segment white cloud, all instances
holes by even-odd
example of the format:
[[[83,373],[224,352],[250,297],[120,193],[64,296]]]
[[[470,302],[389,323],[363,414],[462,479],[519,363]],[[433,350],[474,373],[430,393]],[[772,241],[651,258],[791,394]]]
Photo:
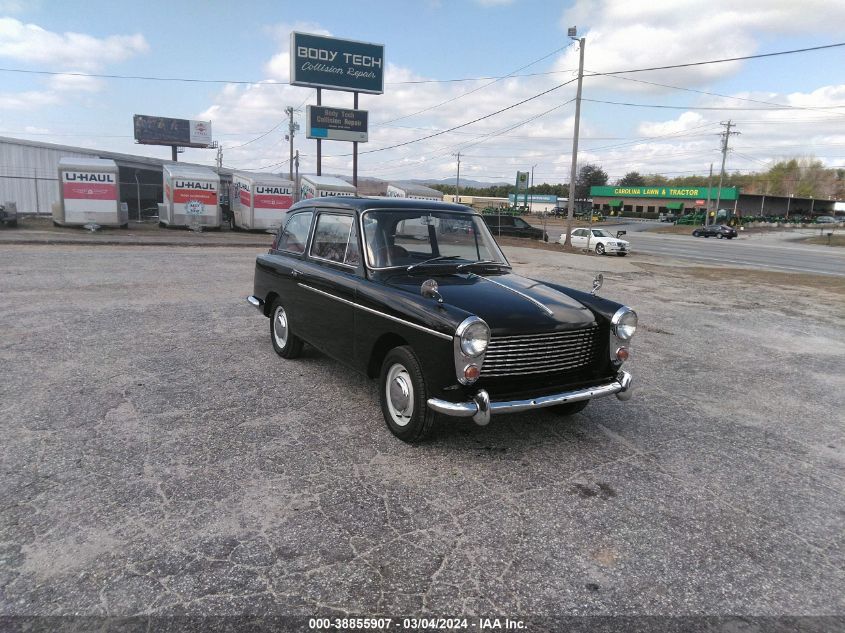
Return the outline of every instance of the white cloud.
[[[823,32],[837,33],[845,19],[845,3],[816,0],[797,2],[781,0],[747,0],[738,6],[734,0],[651,0],[647,3],[627,0],[579,0],[572,8],[564,12],[560,25],[564,28],[579,24],[579,35],[586,37],[585,69],[596,72],[604,72],[671,65],[689,62],[747,56],[757,52],[762,38],[767,35],[791,35]],[[687,87],[702,84],[737,73],[743,67],[742,62],[728,62],[681,69],[671,69],[633,76],[651,81]],[[656,92],[656,88],[612,78],[589,80],[590,84],[622,90]],[[572,46],[557,62],[558,69],[570,69],[578,66],[578,51]]]
[[[28,91],[19,93],[0,93],[0,110],[22,110],[27,111],[36,109],[44,106],[57,104],[59,100],[57,95],[51,92],[39,91]]]
[[[50,77],[49,84],[50,88],[55,91],[68,93],[69,92],[98,92],[102,90],[104,86],[104,82],[102,79],[81,74],[59,74]]]
[[[34,24],[25,24],[15,18],[0,18],[0,56],[23,62],[40,64],[53,68],[58,67],[64,69],[71,67],[92,71],[101,68],[108,63],[120,62],[148,51],[149,47],[143,35],[112,35],[101,39],[86,34],[70,32],[60,33],[52,32]]]

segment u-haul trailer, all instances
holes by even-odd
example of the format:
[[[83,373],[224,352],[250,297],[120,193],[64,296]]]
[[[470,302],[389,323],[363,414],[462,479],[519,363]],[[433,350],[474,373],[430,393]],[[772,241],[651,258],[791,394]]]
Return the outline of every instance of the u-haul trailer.
[[[218,195],[220,180],[218,174],[211,169],[199,166],[173,164],[163,166],[164,201],[159,210],[160,224],[168,226],[198,226],[210,228],[219,228],[221,224],[221,211]]]
[[[437,201],[443,201],[443,194],[437,190],[417,184],[400,182],[401,183],[389,183],[386,192],[388,198],[402,198]]]
[[[119,169],[113,160],[90,158],[76,158],[66,157],[59,160],[58,170],[60,193],[60,201],[53,205],[53,222],[60,225],[84,225],[93,223],[102,226],[124,227],[128,225],[128,209],[120,203],[119,188]]]
[[[326,176],[321,176],[307,175],[300,178],[300,200],[314,198],[332,196],[340,196],[351,197],[357,195],[357,190],[354,186],[339,178]]]
[[[261,230],[278,229],[287,211],[294,202],[294,182],[271,174],[259,174],[244,172],[234,172],[232,176],[233,192],[231,203],[236,227],[248,230]]]

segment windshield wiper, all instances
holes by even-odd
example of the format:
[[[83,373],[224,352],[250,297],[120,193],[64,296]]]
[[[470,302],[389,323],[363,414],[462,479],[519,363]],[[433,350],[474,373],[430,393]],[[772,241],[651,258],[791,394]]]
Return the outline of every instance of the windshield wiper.
[[[456,254],[452,256],[439,256],[431,258],[415,264],[409,265],[406,269],[407,273],[411,271],[415,268],[421,266],[438,261],[452,260],[462,258]]]
[[[457,266],[457,270],[461,271],[466,268],[474,266],[483,265],[491,265],[491,264],[504,267],[509,267],[502,262],[497,261],[493,260],[478,260],[480,261],[469,262],[461,264]]]

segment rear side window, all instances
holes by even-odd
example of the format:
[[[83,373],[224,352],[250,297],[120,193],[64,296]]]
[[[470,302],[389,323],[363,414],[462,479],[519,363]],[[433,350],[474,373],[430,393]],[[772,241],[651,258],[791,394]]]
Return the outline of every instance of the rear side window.
[[[310,254],[314,257],[338,263],[345,263],[347,253],[352,232],[353,220],[352,216],[322,213],[318,217],[311,248]]]
[[[277,249],[288,252],[298,254],[304,254],[313,215],[313,210],[292,215],[288,220],[278,240]]]

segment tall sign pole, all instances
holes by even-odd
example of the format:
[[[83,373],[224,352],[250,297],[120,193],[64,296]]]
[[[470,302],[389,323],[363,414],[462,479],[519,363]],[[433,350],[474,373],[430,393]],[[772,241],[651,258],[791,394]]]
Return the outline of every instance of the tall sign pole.
[[[321,163],[322,159],[321,150],[321,139],[317,138],[317,175],[320,176],[321,174]],[[316,98],[317,106],[321,106],[321,91],[322,89],[318,87],[317,90],[317,96]]]
[[[571,247],[571,236],[575,205],[577,158],[579,135],[580,113],[584,64],[585,44],[585,38],[576,39],[580,44],[579,67],[577,85],[574,128],[572,158],[568,201],[567,220],[567,226],[564,246]],[[574,40],[577,32],[574,27],[569,29],[569,36]]]
[[[357,189],[358,183],[358,142],[354,140],[353,145],[353,184]],[[353,94],[354,94],[354,98],[353,109],[358,111],[359,101],[358,103],[359,94],[356,90]]]
[[[711,202],[712,180],[713,169],[713,165],[711,162],[710,167],[708,181],[708,188],[706,205],[705,212],[705,226],[709,224],[709,218]]]

